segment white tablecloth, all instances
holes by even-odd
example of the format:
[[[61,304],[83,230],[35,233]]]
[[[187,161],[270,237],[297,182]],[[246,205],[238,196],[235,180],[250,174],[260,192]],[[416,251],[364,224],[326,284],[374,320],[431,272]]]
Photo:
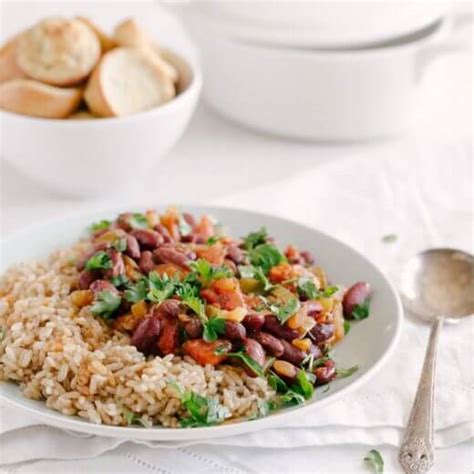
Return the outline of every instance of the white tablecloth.
[[[297,218],[334,235],[366,253],[394,277],[400,262],[419,249],[437,245],[457,246],[472,251],[472,116],[471,63],[468,55],[458,54],[434,63],[420,90],[417,128],[409,135],[393,141],[356,145],[319,145],[284,141],[244,130],[217,117],[201,106],[183,140],[163,161],[157,170],[126,196],[110,196],[99,201],[74,201],[56,196],[25,179],[3,162],[1,166],[1,232],[4,237],[33,222],[39,222],[48,217],[121,202],[175,203],[202,202],[252,208]],[[349,422],[348,438],[327,438],[321,447],[316,443],[297,443],[281,436],[279,449],[198,445],[174,449],[152,448],[127,443],[97,458],[65,461],[39,460],[7,465],[4,472],[153,472],[157,473],[218,472],[359,472],[363,470],[362,458],[373,445],[383,453],[388,471],[397,470],[396,447],[400,434],[400,426],[390,426],[372,438],[368,429],[359,434]],[[463,361],[467,373],[463,376],[453,369],[450,381],[444,381],[443,389],[452,390],[453,398],[462,393],[471,409],[467,409],[461,437],[455,430],[447,440],[445,431],[438,431],[438,445],[446,447],[438,452],[435,470],[439,472],[469,472],[473,470],[472,447],[472,416],[473,373]],[[414,383],[426,339],[427,329],[410,320],[407,325],[415,336],[412,357],[405,356],[412,369],[411,376]],[[45,443],[45,454],[49,443],[61,444],[61,436],[38,427],[17,432],[22,439],[16,446]],[[471,321],[447,330],[441,342],[458,340],[467,344],[472,341],[473,327]],[[444,428],[449,426],[449,397],[444,395],[442,404]],[[390,233],[398,234],[398,240],[392,244],[383,244],[380,237]],[[402,405],[407,415],[415,386],[407,393]],[[448,362],[443,355],[449,355],[449,347],[441,346],[440,361]],[[94,454],[94,447],[90,447],[75,457],[82,457]],[[458,414],[451,419],[457,422],[463,417]],[[9,452],[7,457],[22,456]],[[454,367],[459,367],[459,361],[453,360]]]

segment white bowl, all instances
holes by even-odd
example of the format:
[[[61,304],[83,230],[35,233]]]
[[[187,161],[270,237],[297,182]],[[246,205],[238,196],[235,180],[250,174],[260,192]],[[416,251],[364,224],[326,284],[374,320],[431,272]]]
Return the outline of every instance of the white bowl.
[[[202,84],[202,76],[198,64],[190,58],[184,58],[173,52],[167,50],[165,55],[180,71],[179,95],[166,104],[148,111],[124,117],[84,120],[62,120],[35,118],[7,112],[0,112],[2,143],[1,149],[3,158],[16,168],[33,179],[60,193],[86,197],[107,193],[140,178],[158,164],[159,160],[173,147],[182,135],[196,106]]]
[[[303,225],[280,218],[257,213],[233,209],[184,206],[186,210],[195,214],[211,214],[227,226],[232,235],[243,235],[265,225],[281,245],[291,243],[313,252],[317,260],[327,271],[333,282],[348,285],[358,280],[365,280],[371,283],[374,291],[370,318],[353,323],[349,335],[336,347],[335,360],[342,367],[360,366],[359,370],[351,377],[334,381],[329,392],[317,388],[315,397],[304,406],[279,411],[261,419],[205,428],[173,429],[158,427],[147,428],[133,427],[118,427],[97,425],[77,417],[68,417],[47,407],[44,402],[25,399],[16,383],[0,383],[0,395],[4,400],[30,412],[33,416],[47,424],[72,430],[106,436],[131,439],[170,440],[204,439],[244,433],[283,425],[297,414],[304,413],[308,416],[321,410],[324,406],[356,389],[371,379],[386,362],[396,346],[400,336],[403,316],[400,300],[394,288],[383,273],[365,257],[338,240]],[[113,217],[125,209],[116,209],[105,212],[96,212],[57,219],[34,226],[2,242],[0,254],[4,257],[0,267],[0,273],[8,266],[25,260],[44,257],[53,250],[73,243],[91,223],[100,219]]]
[[[430,26],[422,32],[401,42],[383,47],[334,51],[259,44],[232,38],[203,15],[194,12],[188,20],[201,51],[205,81],[204,98],[210,106],[224,116],[245,125],[268,133],[306,140],[335,141],[353,141],[397,135],[411,127],[419,80],[426,67],[439,53],[459,50],[462,44],[451,43],[449,36],[450,23],[447,19]]]

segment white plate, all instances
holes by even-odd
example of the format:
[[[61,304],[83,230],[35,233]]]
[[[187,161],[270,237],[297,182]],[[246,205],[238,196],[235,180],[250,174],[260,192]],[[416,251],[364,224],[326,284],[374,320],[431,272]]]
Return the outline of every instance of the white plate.
[[[361,368],[351,377],[331,382],[331,389],[326,393],[317,388],[315,397],[307,405],[279,411],[261,419],[211,427],[180,429],[128,427],[116,427],[94,424],[78,417],[68,417],[48,408],[44,402],[30,400],[23,397],[17,385],[10,383],[0,383],[0,397],[30,412],[36,418],[47,424],[66,429],[105,436],[133,439],[162,440],[183,440],[212,438],[245,433],[284,425],[296,412],[307,412],[308,416],[368,381],[386,362],[395,347],[400,335],[403,315],[400,300],[394,288],[381,271],[362,255],[336,239],[303,225],[273,216],[234,209],[207,207],[182,206],[182,208],[195,214],[209,213],[226,225],[232,235],[240,236],[266,225],[270,234],[276,237],[280,245],[291,243],[313,252],[318,263],[326,269],[332,282],[349,285],[359,280],[365,280],[371,283],[374,291],[370,318],[353,323],[350,333],[336,348],[335,360],[341,368],[357,365]],[[46,257],[52,250],[72,244],[83,234],[89,224],[102,218],[111,218],[125,209],[117,209],[104,212],[94,212],[51,220],[32,227],[2,242],[0,272],[10,265],[31,259]],[[139,210],[142,206],[126,210]]]

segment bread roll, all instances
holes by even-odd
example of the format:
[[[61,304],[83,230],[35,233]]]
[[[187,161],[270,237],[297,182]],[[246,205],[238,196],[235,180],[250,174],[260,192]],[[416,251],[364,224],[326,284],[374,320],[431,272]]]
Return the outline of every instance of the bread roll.
[[[138,24],[135,19],[131,18],[122,22],[115,27],[114,34],[115,40],[119,46],[130,47],[141,49],[145,54],[149,55],[151,60],[168,75],[170,76],[174,83],[178,81],[178,72],[176,68],[167,62],[161,57],[159,47],[153,43],[146,33]]]
[[[0,83],[6,81],[16,78],[27,77],[18,65],[16,57],[16,53],[20,35],[18,35],[9,40],[0,50]]]
[[[110,36],[88,18],[80,16],[76,18],[89,27],[96,35],[100,43],[101,47],[102,53],[104,53],[112,49],[117,46],[117,42]]]
[[[20,68],[31,78],[54,85],[65,86],[78,84],[88,76],[100,58],[101,48],[99,41],[95,33],[81,21],[77,19],[70,20],[56,17],[43,20],[25,33],[19,41],[17,52],[17,58]]]
[[[0,84],[0,108],[8,111],[31,116],[49,118],[64,118],[70,115],[78,106],[82,97],[82,92],[80,88],[61,88],[41,83],[37,81],[29,79],[14,79]]]
[[[132,48],[117,48],[106,53],[95,69],[87,85],[84,96],[90,110],[95,114],[102,117],[123,116],[147,110],[160,105],[172,99],[176,93],[173,82],[167,74],[153,63],[141,50]]]

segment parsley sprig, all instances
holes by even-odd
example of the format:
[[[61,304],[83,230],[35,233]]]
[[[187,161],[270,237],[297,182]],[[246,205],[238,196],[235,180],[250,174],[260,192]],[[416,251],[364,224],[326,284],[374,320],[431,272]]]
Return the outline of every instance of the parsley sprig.
[[[91,308],[92,315],[100,316],[106,320],[111,318],[120,305],[122,300],[120,296],[111,291],[105,290],[98,293],[95,298],[95,301]]]
[[[326,298],[331,296],[340,289],[336,286],[331,286],[323,290],[318,290],[313,280],[309,277],[304,276],[297,279],[297,290],[299,294],[307,297],[308,299],[315,300],[322,298]]]
[[[232,273],[230,269],[225,265],[219,266],[213,266],[210,262],[202,258],[190,263],[191,268],[203,285],[207,286],[211,281],[223,278],[231,277]]]
[[[384,461],[379,451],[373,449],[368,452],[368,453],[364,459],[364,461],[372,467],[374,474],[383,474],[384,470]]]
[[[267,230],[265,227],[261,227],[258,231],[249,233],[247,236],[243,238],[243,245],[246,250],[250,250],[261,244],[266,243],[268,236]]]
[[[87,260],[85,267],[86,270],[91,270],[108,269],[112,268],[112,262],[108,254],[103,251],[99,251]]]
[[[100,230],[104,230],[109,228],[110,227],[112,223],[110,220],[102,219],[102,220],[95,222],[90,225],[89,230],[92,232],[96,232]]]
[[[264,243],[257,246],[249,250],[248,254],[251,264],[257,267],[261,267],[264,273],[267,274],[271,268],[283,262],[288,261],[279,248],[272,244]]]
[[[183,427],[188,427],[211,426],[221,422],[230,414],[227,408],[219,404],[215,398],[208,398],[191,391],[186,391],[181,396],[181,402],[183,406],[187,411],[188,417],[181,420],[180,425]]]
[[[294,297],[290,297],[286,302],[280,304],[275,302],[270,303],[268,300],[264,300],[268,309],[276,316],[281,324],[283,324],[294,314],[298,311],[300,307],[300,303],[298,299]]]
[[[367,298],[363,303],[354,305],[353,309],[352,310],[352,315],[353,319],[357,320],[361,320],[366,318],[369,316],[370,312],[370,307],[371,299]]]
[[[214,354],[219,355],[224,354],[229,357],[233,357],[239,359],[249,368],[257,375],[264,378],[264,370],[262,366],[251,357],[249,355],[243,348],[238,351],[234,352],[227,352],[227,348],[224,346],[220,346],[215,349]]]

